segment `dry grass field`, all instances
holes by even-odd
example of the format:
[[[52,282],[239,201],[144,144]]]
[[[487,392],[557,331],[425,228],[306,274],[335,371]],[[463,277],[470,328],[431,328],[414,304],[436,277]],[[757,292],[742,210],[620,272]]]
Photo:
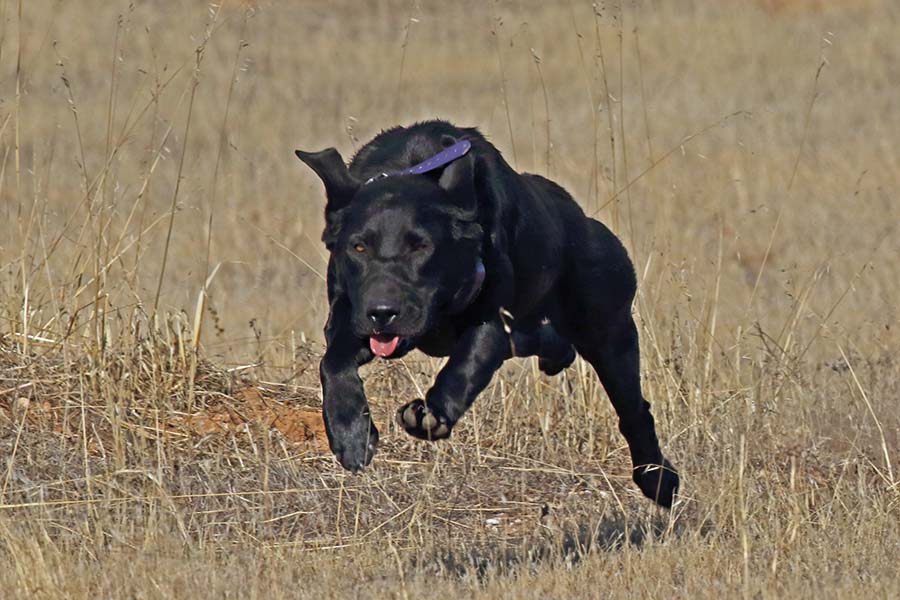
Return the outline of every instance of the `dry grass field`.
[[[900,201],[900,6],[893,0],[547,2],[532,0],[477,2],[226,1],[0,0],[0,595],[4,598],[380,598],[455,597],[488,598],[900,598]],[[317,369],[325,312],[322,186],[292,153],[335,145],[346,157],[383,127],[437,116],[481,128],[517,169],[551,175],[624,239],[636,264],[641,289],[634,308],[641,335],[643,384],[666,452],[683,473],[683,493],[672,511],[658,510],[631,485],[627,452],[602,387],[581,360],[555,379],[542,375],[533,360],[510,361],[446,442],[428,446],[392,425],[393,410],[428,387],[441,362],[418,355],[365,368],[366,386],[383,443],[370,469],[350,476],[322,449]]]

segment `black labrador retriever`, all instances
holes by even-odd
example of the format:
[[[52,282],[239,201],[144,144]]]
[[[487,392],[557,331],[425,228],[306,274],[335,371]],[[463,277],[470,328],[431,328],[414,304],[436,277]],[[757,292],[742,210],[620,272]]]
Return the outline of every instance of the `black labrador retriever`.
[[[554,375],[573,363],[576,351],[594,367],[615,409],[631,455],[634,481],[646,496],[669,508],[679,484],[678,474],[661,452],[648,402],[641,396],[638,336],[630,311],[637,284],[634,269],[621,242],[601,223],[588,217],[564,189],[541,176],[516,173],[476,128],[459,128],[443,121],[430,121],[382,132],[358,151],[348,167],[334,147],[317,153],[295,152],[323,180],[327,196],[323,240],[330,254],[326,281],[330,311],[325,330],[327,349],[319,367],[324,396],[323,415],[331,448],[343,468],[356,472],[372,461],[379,435],[371,419],[358,368],[375,357],[398,358],[416,348],[431,356],[450,356],[425,398],[413,400],[398,409],[398,421],[410,435],[427,440],[445,439],[504,361],[513,356],[538,356],[541,370]]]

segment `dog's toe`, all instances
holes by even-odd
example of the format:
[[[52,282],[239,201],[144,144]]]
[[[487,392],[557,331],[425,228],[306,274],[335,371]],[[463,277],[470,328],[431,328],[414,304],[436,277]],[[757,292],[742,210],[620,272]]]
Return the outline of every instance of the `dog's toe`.
[[[348,471],[355,473],[362,471],[372,460],[376,451],[379,438],[379,432],[368,415],[362,415],[348,426],[338,427],[333,427],[329,434],[331,448],[339,464]]]

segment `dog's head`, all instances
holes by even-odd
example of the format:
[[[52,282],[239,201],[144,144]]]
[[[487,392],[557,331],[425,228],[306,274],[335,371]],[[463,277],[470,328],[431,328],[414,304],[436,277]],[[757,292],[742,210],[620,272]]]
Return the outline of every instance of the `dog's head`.
[[[338,152],[331,148],[317,153],[297,152],[297,156],[316,172],[325,185],[327,197],[324,241],[331,254],[335,289],[346,295],[352,305],[352,328],[360,338],[368,338],[372,352],[384,358],[393,355],[402,344],[411,344],[435,325],[442,317],[459,309],[480,285],[482,230],[478,223],[474,179],[474,157],[467,155],[444,167],[443,171],[430,174],[388,177],[362,183],[351,174]]]

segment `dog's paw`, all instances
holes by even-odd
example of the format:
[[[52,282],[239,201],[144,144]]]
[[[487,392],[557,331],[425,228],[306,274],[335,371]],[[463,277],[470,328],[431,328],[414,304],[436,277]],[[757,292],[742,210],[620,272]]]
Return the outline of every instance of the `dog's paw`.
[[[425,440],[432,441],[446,438],[450,436],[452,425],[447,418],[434,412],[419,398],[397,409],[397,421],[410,435]]]
[[[557,356],[541,356],[538,363],[539,369],[548,376],[555,376],[570,366],[574,361],[576,357],[576,350],[570,345],[568,345],[564,354]]]
[[[368,414],[361,414],[347,426],[335,426],[327,430],[331,449],[341,466],[354,473],[359,472],[370,463],[375,453],[379,438],[378,431]]]
[[[633,471],[633,479],[644,495],[665,508],[671,508],[675,496],[678,490],[680,483],[679,475],[668,460],[663,459],[662,464],[648,464],[635,467]]]

